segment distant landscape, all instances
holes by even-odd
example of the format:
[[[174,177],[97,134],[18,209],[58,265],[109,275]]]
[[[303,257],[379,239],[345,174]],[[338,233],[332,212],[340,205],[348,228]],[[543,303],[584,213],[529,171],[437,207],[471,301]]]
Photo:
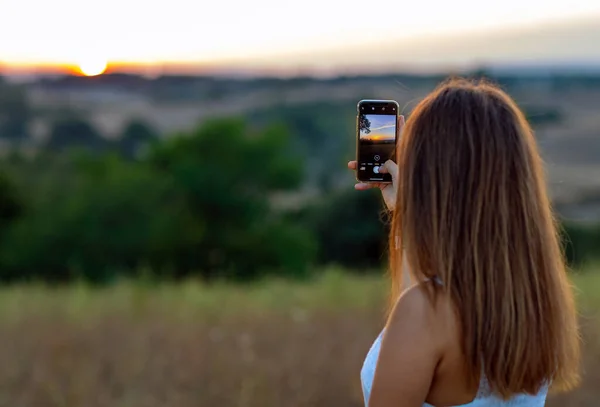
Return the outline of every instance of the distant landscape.
[[[208,279],[226,277],[248,280],[264,274],[303,276],[316,266],[334,264],[358,270],[382,267],[385,258],[387,226],[378,194],[354,192],[355,175],[347,169],[346,162],[356,157],[356,101],[375,98],[396,100],[409,121],[415,104],[449,75],[417,75],[397,73],[356,76],[279,78],[275,77],[241,78],[206,76],[162,76],[154,78],[116,73],[90,77],[69,76],[39,78],[19,85],[5,80],[0,85],[0,194],[4,217],[0,243],[0,280],[15,281],[33,278],[53,281],[88,280],[96,282],[113,281],[123,275],[185,278],[196,273]],[[600,236],[600,75],[535,75],[528,73],[500,75],[483,68],[461,74],[472,79],[493,81],[505,89],[522,108],[534,130],[546,165],[551,196],[564,232],[565,252],[570,263],[577,266],[598,259],[597,243]]]
[[[171,76],[152,78],[117,73],[90,78],[71,76],[41,79],[22,85],[32,110],[28,127],[32,137],[22,145],[31,147],[48,137],[54,119],[67,111],[76,113],[93,124],[105,138],[116,138],[131,119],[141,121],[153,128],[160,137],[170,137],[212,118],[232,116],[248,117],[257,124],[281,120],[290,125],[296,143],[301,146],[311,164],[307,192],[318,178],[327,177],[332,185],[345,185],[350,179],[344,170],[344,161],[353,157],[355,109],[356,101],[362,98],[382,98],[398,100],[404,114],[408,114],[417,101],[444,79],[445,75],[392,74],[319,79],[308,77],[280,78],[246,78]],[[487,77],[503,86],[526,112],[535,129],[546,163],[552,195],[560,212],[573,220],[591,221],[600,219],[600,121],[597,113],[600,108],[600,74],[581,74],[557,73],[549,75],[525,70],[501,74],[483,68],[465,75]],[[325,174],[321,168],[328,166]]]

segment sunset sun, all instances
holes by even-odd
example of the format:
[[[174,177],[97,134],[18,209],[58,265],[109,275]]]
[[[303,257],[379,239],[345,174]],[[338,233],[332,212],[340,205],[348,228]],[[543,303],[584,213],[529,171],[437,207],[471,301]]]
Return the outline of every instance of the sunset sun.
[[[104,73],[107,67],[107,61],[101,58],[87,58],[87,59],[80,61],[78,65],[80,70],[83,75],[88,76],[95,76]]]

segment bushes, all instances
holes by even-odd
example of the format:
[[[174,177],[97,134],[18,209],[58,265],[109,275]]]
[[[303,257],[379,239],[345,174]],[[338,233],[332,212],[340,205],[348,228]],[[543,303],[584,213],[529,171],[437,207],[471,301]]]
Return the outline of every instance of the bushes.
[[[380,268],[384,263],[386,258],[387,238],[387,221],[379,191],[366,191],[360,192],[350,189],[334,193],[329,197],[306,209],[302,217],[317,238],[318,256],[318,261],[327,264],[332,263],[355,269]]]
[[[59,152],[46,152],[31,160],[11,155],[3,161],[4,170],[0,179],[0,281],[15,281],[31,279],[58,282],[81,279],[102,284],[123,276],[143,276],[164,279],[176,279],[196,275],[206,279],[223,278],[247,280],[269,273],[291,276],[305,276],[313,263],[336,264],[359,270],[379,268],[386,263],[387,224],[379,191],[357,192],[350,188],[329,193],[294,213],[271,206],[271,198],[275,192],[298,189],[303,183],[303,166],[290,144],[290,138],[283,127],[270,127],[258,131],[239,120],[228,119],[210,122],[192,132],[165,140],[141,137],[145,151],[142,155],[118,153],[119,149],[75,152],[63,144]],[[572,265],[579,265],[600,256],[600,228],[566,224],[564,229],[567,258]]]
[[[278,127],[251,134],[242,121],[224,120],[209,123],[193,132],[154,145],[143,159],[131,161],[114,154],[71,153],[60,157],[50,156],[34,161],[22,161],[10,170],[21,183],[27,204],[22,215],[11,222],[0,250],[0,278],[6,281],[37,279],[59,282],[80,278],[95,282],[105,282],[124,274],[134,275],[143,269],[160,278],[180,278],[195,274],[207,278],[226,276],[239,279],[253,278],[263,271],[303,274],[313,260],[314,246],[309,232],[285,221],[283,213],[277,213],[270,207],[269,196],[276,191],[297,187],[301,181],[301,166],[287,155],[288,135]],[[43,168],[43,177],[30,167]]]
[[[378,191],[359,192],[351,190],[337,192],[320,202],[305,209],[300,218],[306,223],[317,238],[318,262],[326,264],[333,263],[352,269],[366,269],[380,267],[385,264],[387,247],[388,217],[384,210]],[[573,267],[581,267],[587,263],[600,260],[600,225],[585,225],[573,223],[563,223],[561,232],[564,250],[568,264]]]
[[[600,260],[600,225],[586,225],[571,223],[563,223],[563,240],[565,255],[569,264],[575,267],[583,266],[586,263]]]

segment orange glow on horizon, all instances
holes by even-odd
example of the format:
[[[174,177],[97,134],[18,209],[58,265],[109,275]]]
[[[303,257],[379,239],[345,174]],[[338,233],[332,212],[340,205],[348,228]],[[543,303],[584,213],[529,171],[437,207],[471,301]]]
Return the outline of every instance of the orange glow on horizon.
[[[231,68],[232,65],[222,64],[213,64],[199,62],[195,63],[191,62],[167,61],[143,62],[106,61],[106,65],[101,74],[121,73],[132,74],[152,75],[169,74],[173,73],[182,74],[188,73],[195,74],[218,71],[224,68]],[[33,61],[33,60],[14,62],[0,61],[0,74],[38,74],[77,75],[90,76],[91,71],[90,64],[102,65],[102,61],[86,60],[82,59],[81,62],[73,63],[66,63],[42,61]]]
[[[394,140],[394,137],[392,136],[387,135],[383,134],[368,134],[370,135],[365,135],[361,137],[362,139],[375,141],[386,140]]]

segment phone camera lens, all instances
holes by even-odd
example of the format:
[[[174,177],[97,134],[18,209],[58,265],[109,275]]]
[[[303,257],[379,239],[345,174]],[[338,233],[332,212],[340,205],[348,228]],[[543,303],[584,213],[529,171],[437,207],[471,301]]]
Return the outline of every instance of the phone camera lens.
[[[372,107],[372,110],[375,110],[375,107]]]

